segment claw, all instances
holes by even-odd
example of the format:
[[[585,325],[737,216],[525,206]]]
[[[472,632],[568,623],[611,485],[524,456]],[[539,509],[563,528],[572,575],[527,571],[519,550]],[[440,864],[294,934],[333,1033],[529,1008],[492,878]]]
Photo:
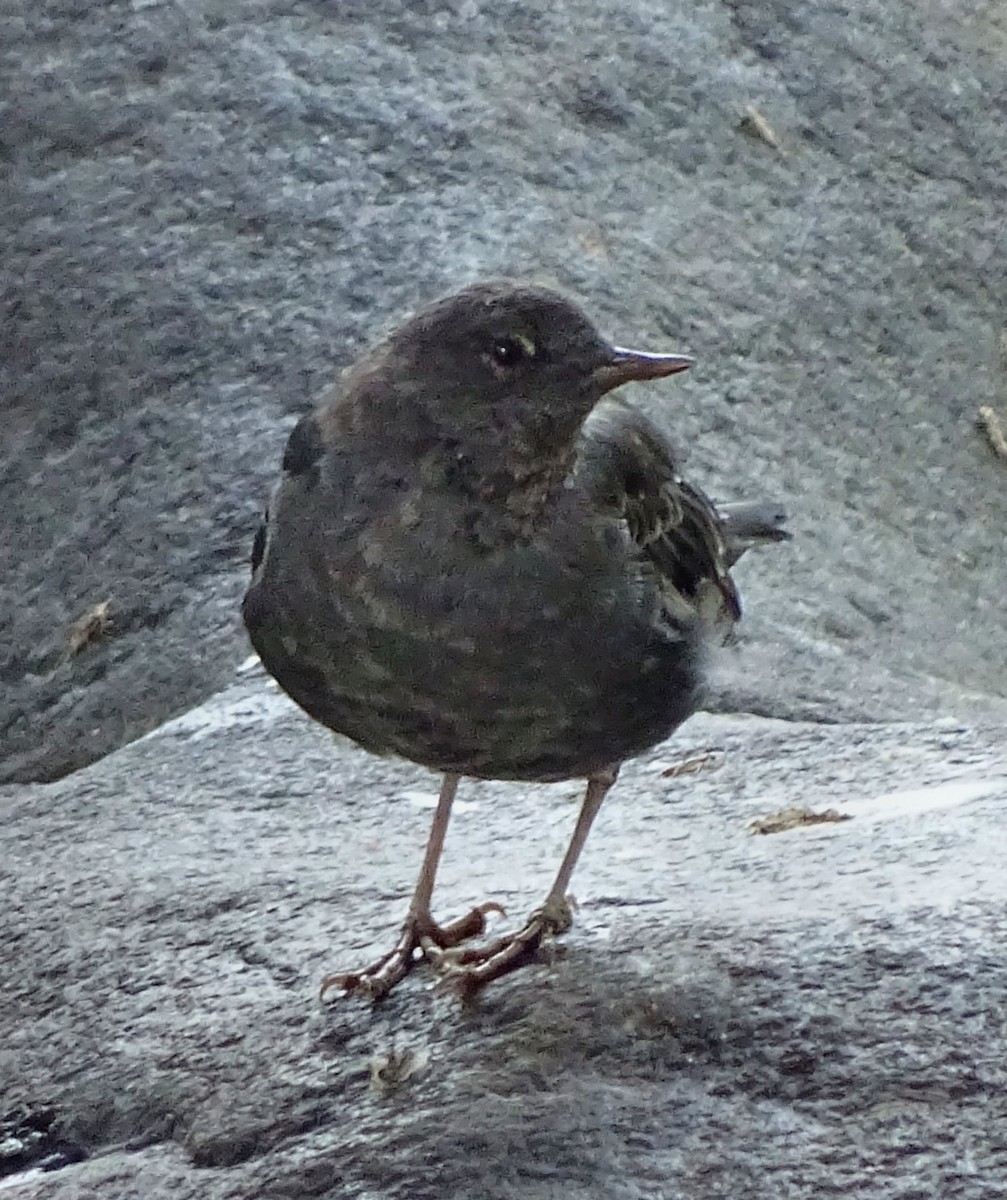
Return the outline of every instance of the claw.
[[[570,896],[556,900],[550,900],[532,913],[524,927],[509,935],[505,935],[482,947],[462,947],[443,950],[436,957],[435,964],[441,971],[440,990],[451,992],[464,1001],[470,1000],[487,984],[512,972],[538,958],[544,942],[570,929],[575,902]]]
[[[358,994],[372,1003],[379,1001],[399,982],[404,978],[411,968],[412,951],[401,946],[395,949],[364,970],[358,972],[338,973],[325,976],[320,984],[319,1000],[323,999],[330,989],[337,988],[347,994]]]
[[[433,925],[429,931],[424,928],[422,937],[430,939],[436,947],[443,950],[455,946],[461,942],[480,935],[485,931],[486,924],[485,917],[492,912],[506,917],[506,910],[496,902],[486,902],[474,908],[463,917],[442,927]]]
[[[374,1004],[380,1001],[408,974],[419,959],[424,958],[438,965],[447,954],[452,954],[461,943],[484,932],[488,913],[507,914],[497,902],[487,902],[478,906],[462,917],[444,926],[437,925],[429,915],[410,914],[403,925],[395,947],[368,967],[356,972],[334,973],[321,980],[319,998],[323,999],[331,989],[337,989],[348,995],[357,994]]]

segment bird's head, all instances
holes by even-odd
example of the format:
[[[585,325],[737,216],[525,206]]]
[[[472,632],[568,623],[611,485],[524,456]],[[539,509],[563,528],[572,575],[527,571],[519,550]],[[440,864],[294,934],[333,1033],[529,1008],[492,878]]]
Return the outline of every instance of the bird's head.
[[[438,430],[467,444],[508,445],[517,453],[540,455],[561,454],[573,446],[583,420],[606,392],[632,381],[654,379],[683,371],[693,360],[680,354],[651,354],[623,349],[608,342],[576,305],[546,288],[502,283],[476,284],[427,308],[393,334],[383,348],[383,370],[391,371],[402,396],[410,395]]]

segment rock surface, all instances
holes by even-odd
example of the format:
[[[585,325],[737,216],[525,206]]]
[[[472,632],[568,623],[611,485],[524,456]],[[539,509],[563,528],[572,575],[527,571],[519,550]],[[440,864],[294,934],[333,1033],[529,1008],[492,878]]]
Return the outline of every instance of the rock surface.
[[[0,1190],[15,1199],[328,1197],[367,1200],[784,1200],[839,1195],[877,1200],[986,1199],[1007,1193],[1007,971],[1002,811],[1007,794],[1006,471],[973,427],[981,404],[1007,415],[1007,382],[998,356],[1007,270],[1007,22],[1002,5],[776,0],[706,4],[436,0],[40,3],[0,5],[0,507],[0,897]],[[412,886],[437,782],[409,765],[373,760],[312,726],[257,673],[232,674],[248,650],[236,620],[251,535],[292,421],[363,345],[430,296],[494,273],[527,276],[574,294],[619,341],[696,354],[689,376],[638,395],[690,451],[690,470],[718,497],[765,492],[789,506],[796,541],[743,562],[747,640],[720,661],[710,704],[759,716],[703,715],[622,774],[574,880],[581,907],[564,955],[498,985],[471,1011],[433,993],[421,972],[380,1008],[316,1000],[319,978],[387,947]],[[542,898],[574,818],[574,786],[465,785],[437,895],[446,916],[492,896],[520,916]],[[663,773],[684,755],[711,749],[712,768],[678,778]]]
[[[493,5],[480,0],[250,3],[43,0],[0,7],[0,228],[3,244],[0,392],[3,397],[0,572],[0,779],[54,779],[135,737],[223,684],[246,650],[235,616],[251,537],[290,423],[344,363],[415,304],[473,279],[506,272],[552,283],[580,298],[613,338],[694,352],[699,367],[649,395],[692,455],[692,469],[716,496],[765,491],[788,503],[799,538],[790,554],[745,571],[757,660],[722,685],[720,706],[818,719],[908,717],[1005,695],[1007,641],[1001,636],[1007,496],[1004,473],[973,426],[978,406],[1005,402],[995,346],[1004,326],[1007,19],[998,0],[958,7],[900,2],[744,2],[669,10],[664,1]],[[767,121],[776,146],[756,135],[750,105]]]
[[[1007,880],[997,828],[1007,796],[1007,753],[1001,736],[945,719],[931,724],[825,726],[754,718],[698,716],[673,741],[628,767],[602,812],[574,886],[580,907],[562,958],[499,983],[470,1011],[431,991],[421,971],[375,1011],[354,1000],[317,1001],[319,978],[386,948],[408,900],[437,781],[411,766],[375,760],[313,727],[268,684],[252,679],[68,780],[7,790],[1,888],[5,899],[4,972],[0,982],[0,1076],[5,1109],[21,1114],[22,1128],[47,1113],[50,1166],[9,1178],[12,1197],[53,1200],[107,1197],[379,1197],[391,1200],[688,1197],[994,1197],[1007,1179],[1007,1041],[1000,1002],[1007,984]],[[467,784],[449,838],[437,905],[446,916],[492,896],[519,916],[540,901],[574,820],[576,788]],[[850,819],[759,837],[749,824],[795,804]],[[713,750],[714,766],[676,779],[664,775],[684,754]]]

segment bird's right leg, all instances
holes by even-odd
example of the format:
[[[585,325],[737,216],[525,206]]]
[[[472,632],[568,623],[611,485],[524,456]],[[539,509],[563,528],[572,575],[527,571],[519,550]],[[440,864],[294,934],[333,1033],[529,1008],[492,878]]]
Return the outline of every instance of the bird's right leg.
[[[380,1000],[409,973],[428,945],[439,950],[452,948],[484,931],[486,915],[491,912],[503,913],[504,909],[492,902],[482,904],[454,922],[441,926],[436,923],[431,912],[431,901],[452,807],[460,776],[450,773],[444,775],[436,809],[419,876],[407,916],[393,949],[369,966],[356,972],[330,974],[322,980],[320,995],[335,987],[347,992],[359,992],[374,1001]]]

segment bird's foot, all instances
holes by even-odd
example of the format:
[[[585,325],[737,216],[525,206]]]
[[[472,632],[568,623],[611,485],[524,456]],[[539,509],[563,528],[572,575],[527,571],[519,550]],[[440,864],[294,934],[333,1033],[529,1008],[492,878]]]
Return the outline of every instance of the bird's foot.
[[[536,960],[544,943],[568,930],[572,924],[574,903],[570,897],[545,901],[542,907],[534,911],[521,929],[501,937],[483,946],[450,948],[438,951],[427,949],[427,955],[442,975],[442,987],[467,1000],[472,998],[488,984]]]
[[[383,999],[412,969],[422,957],[435,958],[458,947],[461,943],[484,932],[487,914],[494,912],[505,916],[505,910],[496,902],[487,902],[475,908],[464,916],[446,925],[440,926],[427,914],[410,913],[403,925],[394,948],[361,971],[329,974],[321,982],[320,999],[332,988],[337,988],[348,994],[355,993],[373,1002]]]

